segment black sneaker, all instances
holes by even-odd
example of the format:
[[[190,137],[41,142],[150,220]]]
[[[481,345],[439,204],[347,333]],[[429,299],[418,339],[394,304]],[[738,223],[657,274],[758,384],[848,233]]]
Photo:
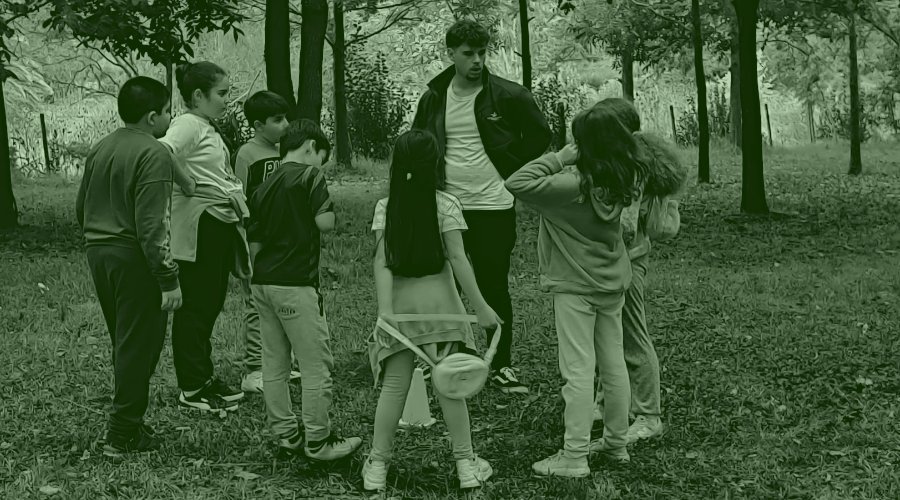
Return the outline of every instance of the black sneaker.
[[[224,400],[230,402],[238,401],[244,398],[244,392],[239,390],[235,390],[217,378],[212,380],[208,386],[209,390],[220,397]]]
[[[285,438],[280,438],[278,441],[278,453],[280,456],[303,455],[305,442],[303,431],[299,430],[292,436]]]
[[[130,453],[141,453],[154,451],[159,448],[159,441],[150,427],[142,424],[130,439],[122,441],[112,438],[107,435],[102,450],[104,456],[112,458],[120,458],[124,455]]]
[[[178,403],[181,406],[196,409],[203,411],[235,411],[238,407],[238,403],[227,401],[211,390],[211,386],[207,386],[194,395],[188,396],[182,391],[179,396]]]
[[[528,393],[529,389],[517,379],[513,369],[509,367],[502,367],[495,372],[491,379],[493,384],[497,386],[503,393]]]

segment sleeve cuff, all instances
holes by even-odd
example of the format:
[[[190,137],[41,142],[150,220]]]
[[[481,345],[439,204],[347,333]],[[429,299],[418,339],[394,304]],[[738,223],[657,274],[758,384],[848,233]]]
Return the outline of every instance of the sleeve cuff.
[[[169,292],[179,288],[180,284],[179,283],[178,276],[179,275],[175,274],[170,276],[162,277],[158,279],[160,288],[162,292]]]

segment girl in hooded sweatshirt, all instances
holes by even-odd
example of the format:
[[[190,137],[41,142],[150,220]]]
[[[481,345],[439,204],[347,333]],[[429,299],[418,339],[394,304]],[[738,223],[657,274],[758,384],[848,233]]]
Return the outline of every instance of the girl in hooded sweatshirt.
[[[661,417],[660,370],[658,359],[647,325],[644,304],[644,285],[649,265],[648,261],[652,243],[673,238],[678,231],[680,220],[677,200],[673,198],[683,186],[688,173],[677,154],[663,139],[640,131],[640,117],[631,102],[623,99],[609,99],[606,105],[616,109],[626,127],[633,132],[639,146],[646,154],[648,170],[640,199],[623,212],[622,219],[624,240],[632,267],[632,281],[626,293],[622,314],[624,354],[631,388],[631,412],[635,418],[626,435],[628,444],[641,440],[661,435],[664,428]],[[602,376],[594,411],[594,420],[602,420],[603,383]]]
[[[622,234],[621,217],[623,209],[639,199],[646,168],[645,152],[624,122],[620,107],[606,99],[577,115],[572,124],[573,143],[555,153],[549,153],[525,166],[506,181],[507,190],[541,213],[538,251],[542,288],[553,294],[560,368],[565,384],[563,388],[565,432],[563,450],[532,465],[536,474],[583,478],[591,473],[588,464],[594,395],[595,369],[599,367],[604,389],[605,416],[603,438],[594,450],[615,461],[629,461],[626,445],[630,391],[623,349],[622,312],[625,294],[632,279],[631,265]]]

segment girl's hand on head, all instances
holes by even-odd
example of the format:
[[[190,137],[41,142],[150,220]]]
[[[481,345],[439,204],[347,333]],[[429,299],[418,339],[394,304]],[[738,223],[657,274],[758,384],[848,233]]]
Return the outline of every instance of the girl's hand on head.
[[[570,165],[574,164],[578,156],[578,147],[575,143],[570,143],[555,154],[562,165]]]

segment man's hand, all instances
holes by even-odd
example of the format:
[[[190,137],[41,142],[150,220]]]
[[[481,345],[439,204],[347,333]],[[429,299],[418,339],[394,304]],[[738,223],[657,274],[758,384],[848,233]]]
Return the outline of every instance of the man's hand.
[[[162,292],[162,304],[161,309],[168,312],[172,312],[175,311],[181,307],[183,302],[182,293],[179,287],[173,290]]]

